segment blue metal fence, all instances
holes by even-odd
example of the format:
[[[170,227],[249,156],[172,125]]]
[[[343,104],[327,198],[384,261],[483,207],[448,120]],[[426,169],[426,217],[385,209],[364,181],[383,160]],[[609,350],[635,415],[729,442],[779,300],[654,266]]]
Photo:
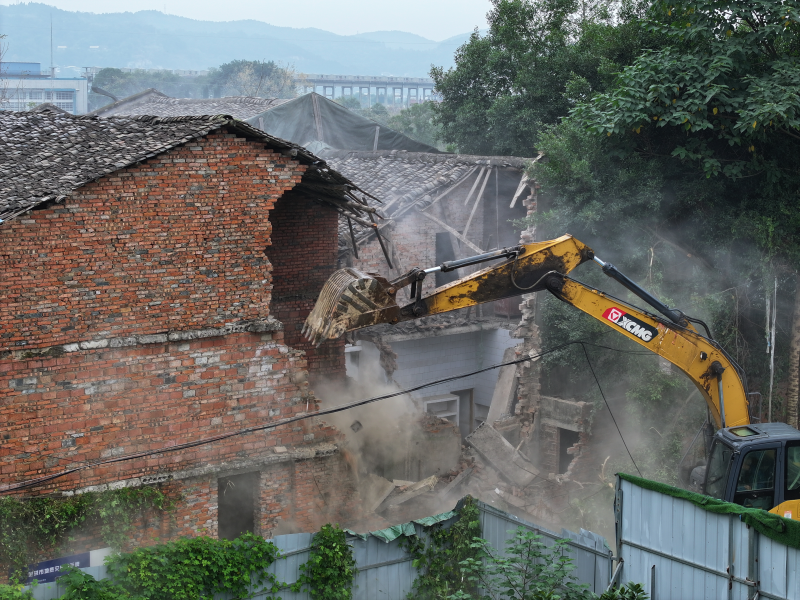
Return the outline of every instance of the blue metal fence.
[[[717,514],[706,511],[688,501],[642,488],[618,477],[616,506],[618,550],[622,559],[619,582],[633,581],[643,584],[652,600],[688,599],[751,600],[762,598],[781,600],[800,600],[800,551],[763,536],[740,520],[738,515]]]

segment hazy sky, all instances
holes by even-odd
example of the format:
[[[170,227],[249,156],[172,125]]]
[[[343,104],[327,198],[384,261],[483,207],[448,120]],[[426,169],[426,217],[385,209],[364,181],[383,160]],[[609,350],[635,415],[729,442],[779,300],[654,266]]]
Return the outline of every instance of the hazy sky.
[[[105,13],[144,10],[150,9],[201,20],[225,21],[245,19],[253,19],[280,26],[297,27],[314,27],[345,35],[381,30],[397,30],[411,32],[436,41],[470,31],[477,26],[482,29],[486,27],[486,14],[492,6],[488,0],[221,0],[38,0],[65,10]],[[0,0],[0,4],[16,4],[19,0]]]

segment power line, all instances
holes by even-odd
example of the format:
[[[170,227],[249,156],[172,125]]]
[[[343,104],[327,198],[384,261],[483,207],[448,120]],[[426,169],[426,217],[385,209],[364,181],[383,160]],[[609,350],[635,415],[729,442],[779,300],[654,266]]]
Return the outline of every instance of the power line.
[[[133,460],[159,454],[165,454],[193,448],[247,434],[275,428],[306,419],[333,414],[368,404],[403,395],[429,387],[464,378],[506,366],[514,365],[536,359],[572,345],[581,345],[586,353],[585,344],[626,354],[652,354],[648,352],[628,351],[580,340],[567,342],[536,354],[483,368],[472,372],[455,375],[402,390],[310,413],[270,422],[262,425],[242,429],[173,446],[91,462],[45,476],[0,488],[0,494],[27,489],[68,475],[99,466]],[[599,389],[600,385],[590,362],[588,363]],[[632,461],[633,459],[623,438],[623,443]]]
[[[584,342],[576,342],[580,344],[583,349],[590,370],[596,382],[601,395],[608,409],[609,413],[622,441],[624,446],[640,477],[644,477],[643,476],[636,463],[626,443],[608,402],[602,390],[600,383],[594,370],[587,351]]]

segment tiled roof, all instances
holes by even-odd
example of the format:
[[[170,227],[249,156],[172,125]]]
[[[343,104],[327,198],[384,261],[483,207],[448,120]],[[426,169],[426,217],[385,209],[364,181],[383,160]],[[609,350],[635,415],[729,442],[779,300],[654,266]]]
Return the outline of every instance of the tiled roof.
[[[327,166],[325,162],[301,147],[269,135],[245,123],[222,115],[185,117],[115,117],[75,116],[49,111],[36,113],[0,111],[0,221],[5,221],[49,200],[60,200],[84,184],[222,128],[247,138],[260,141],[277,150],[289,153],[302,163],[309,166],[297,191],[334,206],[340,211],[349,211],[353,202],[366,202],[356,185]]]
[[[361,188],[382,201],[381,212],[387,219],[397,219],[413,207],[423,208],[430,204],[440,194],[461,182],[478,168],[488,166],[512,168],[522,171],[529,159],[512,157],[422,153],[399,151],[358,152],[342,151],[326,151],[321,154],[331,166],[353,181]],[[354,226],[359,245],[366,239],[370,232],[362,228]],[[349,239],[349,230],[345,222],[340,224],[340,244]]]
[[[355,182],[363,189],[383,201],[382,214],[395,217],[419,202],[426,203],[426,196],[435,197],[435,192],[444,190],[460,181],[477,167],[487,165],[523,169],[529,159],[514,157],[482,156],[409,152],[400,151],[355,152],[347,151],[326,151],[321,153],[331,166]]]
[[[142,92],[128,97],[96,110],[90,114],[103,117],[118,116],[154,115],[164,117],[193,116],[219,114],[229,115],[239,120],[246,120],[288,101],[284,99],[249,97],[231,97],[200,99],[180,98],[171,98],[154,89],[149,89]]]

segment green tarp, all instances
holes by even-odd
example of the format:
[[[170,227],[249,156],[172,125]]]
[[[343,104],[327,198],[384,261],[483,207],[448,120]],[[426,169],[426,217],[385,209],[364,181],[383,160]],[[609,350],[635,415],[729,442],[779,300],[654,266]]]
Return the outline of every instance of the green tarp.
[[[791,547],[800,549],[800,522],[782,517],[778,515],[760,509],[746,508],[740,505],[723,501],[661,483],[626,474],[618,473],[620,478],[640,487],[674,497],[686,500],[707,511],[719,514],[739,515],[740,519],[760,533],[771,539]]]
[[[402,536],[412,536],[416,535],[415,523],[427,527],[447,520],[458,515],[456,511],[449,511],[443,513],[394,526],[381,530],[360,534],[346,529],[345,532],[360,539],[365,540],[370,536],[374,536],[388,543]]]

